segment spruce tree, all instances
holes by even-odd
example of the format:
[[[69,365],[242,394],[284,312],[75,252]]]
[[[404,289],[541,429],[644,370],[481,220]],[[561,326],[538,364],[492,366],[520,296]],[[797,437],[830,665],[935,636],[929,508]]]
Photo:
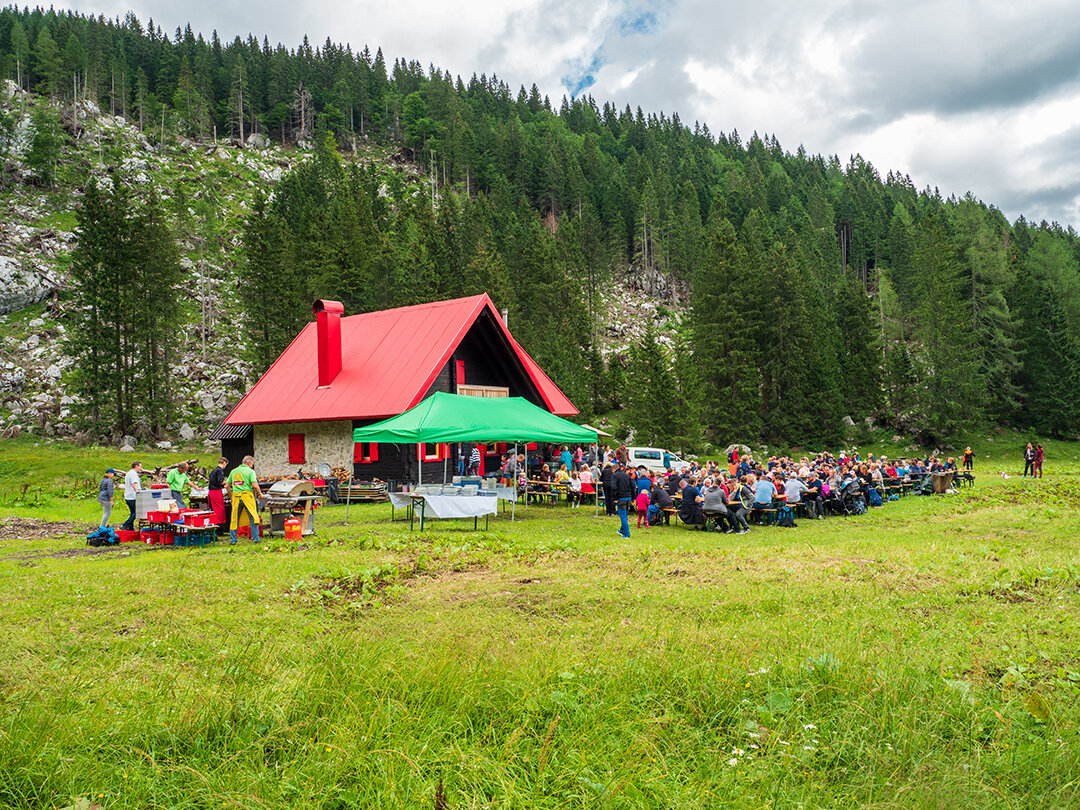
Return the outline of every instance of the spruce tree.
[[[292,340],[306,321],[306,307],[310,306],[300,275],[291,260],[292,239],[284,218],[271,211],[265,197],[259,196],[256,200],[246,221],[243,235],[244,261],[241,270],[243,285],[240,302],[244,317],[243,324],[249,356],[258,373],[265,371]]]
[[[49,187],[53,186],[57,180],[58,166],[62,144],[62,132],[58,116],[52,108],[45,106],[38,106],[31,115],[32,132],[29,149],[25,159],[27,165],[32,170],[35,184]]]
[[[159,201],[153,194],[135,204],[131,192],[116,175],[111,188],[102,190],[93,179],[76,213],[78,223],[76,247],[72,255],[72,296],[83,315],[72,327],[70,345],[80,364],[74,382],[83,399],[88,428],[99,434],[128,433],[141,423],[149,434],[158,435],[170,417],[174,393],[170,381],[171,352],[178,343],[181,318],[178,287],[181,276],[178,248]]]
[[[675,406],[679,401],[671,361],[665,349],[658,341],[654,328],[650,322],[642,336],[630,349],[627,421],[634,431],[634,443],[650,446],[669,447],[676,445],[675,436],[681,422],[692,417]],[[692,356],[687,350],[683,357],[674,359],[677,365],[692,365]]]
[[[46,95],[54,97],[58,95],[63,82],[63,65],[59,47],[53,38],[47,26],[41,28],[34,46],[34,71],[38,81],[38,91]]]
[[[757,407],[760,395],[761,377],[758,365],[758,341],[760,330],[753,276],[732,224],[717,213],[710,222],[702,263],[694,277],[692,326],[695,363],[701,381],[703,418],[708,436],[713,442],[725,444],[736,441],[749,441],[760,434],[760,417]]]
[[[985,394],[977,375],[971,373],[970,362],[974,348],[971,325],[963,300],[962,264],[956,244],[949,231],[945,211],[935,206],[928,213],[917,238],[913,259],[918,304],[915,313],[915,334],[920,344],[917,359],[920,382],[916,389],[919,428],[926,439],[936,441],[955,435],[967,427],[980,422]]]

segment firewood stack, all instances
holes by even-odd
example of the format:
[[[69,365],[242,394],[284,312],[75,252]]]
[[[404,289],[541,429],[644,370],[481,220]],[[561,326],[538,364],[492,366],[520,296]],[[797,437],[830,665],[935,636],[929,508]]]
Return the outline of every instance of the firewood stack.
[[[168,472],[178,467],[181,462],[164,467],[157,467],[151,472],[144,470],[144,475],[149,475],[152,484],[164,484]],[[187,459],[188,470],[188,474],[193,481],[199,480],[205,482],[207,479],[207,470],[203,467],[197,467],[199,459]]]

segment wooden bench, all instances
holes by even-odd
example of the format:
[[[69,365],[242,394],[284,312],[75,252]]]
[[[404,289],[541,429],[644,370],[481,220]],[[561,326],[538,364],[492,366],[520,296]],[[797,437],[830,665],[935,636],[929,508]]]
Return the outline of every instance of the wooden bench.
[[[553,505],[555,504],[558,496],[557,493],[550,491],[545,491],[529,490],[527,496],[531,503],[547,503]]]
[[[675,507],[670,507],[659,510],[665,514],[665,523],[670,524],[671,519],[673,518],[676,525],[679,523],[678,511]]]
[[[749,511],[752,518],[755,514],[759,516],[758,525],[771,525],[776,522],[777,507],[761,507],[755,506]],[[764,522],[760,519],[764,516]]]

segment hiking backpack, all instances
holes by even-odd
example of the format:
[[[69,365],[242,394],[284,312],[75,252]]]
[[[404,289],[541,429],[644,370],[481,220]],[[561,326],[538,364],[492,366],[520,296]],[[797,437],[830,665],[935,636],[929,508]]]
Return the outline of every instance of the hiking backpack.
[[[87,543],[89,546],[100,547],[113,545],[119,543],[119,538],[114,529],[110,527],[103,527],[87,536]]]

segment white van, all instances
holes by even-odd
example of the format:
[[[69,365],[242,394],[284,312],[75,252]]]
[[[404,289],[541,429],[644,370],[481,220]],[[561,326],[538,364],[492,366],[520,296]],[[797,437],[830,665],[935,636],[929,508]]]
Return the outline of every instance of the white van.
[[[628,447],[628,454],[629,465],[635,468],[642,467],[651,472],[658,473],[666,472],[663,461],[664,450],[660,448],[646,447]],[[671,469],[676,470],[687,463],[669,451]]]

